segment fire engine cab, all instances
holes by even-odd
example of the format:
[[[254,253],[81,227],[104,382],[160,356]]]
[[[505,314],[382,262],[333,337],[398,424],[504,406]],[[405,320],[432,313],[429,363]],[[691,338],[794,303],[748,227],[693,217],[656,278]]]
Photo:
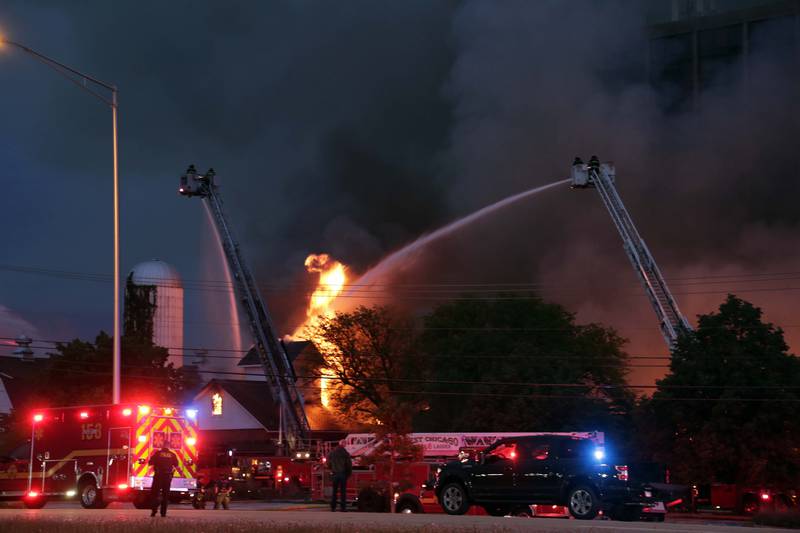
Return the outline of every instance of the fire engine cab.
[[[139,509],[147,506],[152,478],[152,468],[147,465],[152,452],[166,446],[177,455],[179,462],[171,487],[172,497],[189,496],[196,488],[197,435],[196,410],[133,404],[120,404],[41,409],[31,413],[30,448],[9,457],[0,457],[0,500],[21,500],[27,508],[42,508],[48,500],[78,498],[83,508],[103,508],[113,501],[131,501]]]

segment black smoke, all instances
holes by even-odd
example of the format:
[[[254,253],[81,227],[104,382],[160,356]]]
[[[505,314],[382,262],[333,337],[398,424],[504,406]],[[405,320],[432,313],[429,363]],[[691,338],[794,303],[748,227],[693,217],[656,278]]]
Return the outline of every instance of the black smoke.
[[[793,325],[792,291],[759,289],[792,286],[793,280],[757,284],[732,281],[710,285],[708,276],[800,271],[795,147],[798,131],[797,77],[784,64],[781,45],[767,42],[750,54],[746,72],[736,63],[709,73],[696,110],[670,108],[649,82],[647,18],[654,3],[633,1],[583,2],[241,2],[87,2],[72,4],[10,1],[0,7],[3,30],[19,40],[121,86],[124,266],[155,256],[176,264],[186,278],[199,278],[198,252],[207,237],[200,206],[175,196],[176,179],[188,163],[216,168],[229,213],[281,330],[292,331],[301,318],[313,277],[303,271],[306,254],[327,251],[360,274],[391,251],[447,222],[511,194],[566,177],[574,155],[615,160],[620,192],[667,278],[703,277],[700,284],[677,280],[674,289],[686,315],[712,310],[728,290],[757,287],[757,292],[742,292],[779,324]],[[1,138],[11,196],[27,199],[28,210],[14,201],[2,221],[19,229],[9,242],[5,261],[79,271],[110,271],[110,253],[107,114],[78,91],[23,57],[4,58],[0,78],[7,96],[0,102]],[[618,326],[634,353],[666,352],[648,305],[632,274],[612,224],[595,193],[562,189],[531,199],[428,249],[419,268],[403,283],[538,283],[537,291],[577,312],[580,318]],[[79,328],[89,334],[109,324],[107,289],[58,279],[3,289],[2,302],[38,326],[37,309],[67,313],[78,305]],[[433,304],[433,299],[408,300],[418,309]]]

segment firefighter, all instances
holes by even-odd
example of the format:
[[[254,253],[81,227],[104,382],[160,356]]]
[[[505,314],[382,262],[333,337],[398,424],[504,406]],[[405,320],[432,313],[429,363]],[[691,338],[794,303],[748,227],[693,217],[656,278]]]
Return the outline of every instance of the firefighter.
[[[178,458],[169,448],[165,443],[159,451],[153,453],[150,458],[148,464],[153,467],[154,473],[151,488],[151,517],[155,516],[160,502],[160,513],[162,517],[166,516],[167,507],[169,498],[170,487],[174,469],[178,467]]]
[[[326,462],[333,475],[333,485],[331,507],[332,512],[336,511],[337,493],[338,489],[340,492],[341,512],[346,512],[346,488],[347,480],[352,472],[352,458],[344,446],[337,442],[326,458]]]
[[[215,502],[214,509],[218,510],[221,504],[224,510],[228,510],[231,497],[232,487],[228,477],[222,475],[215,486],[216,495],[215,493]]]

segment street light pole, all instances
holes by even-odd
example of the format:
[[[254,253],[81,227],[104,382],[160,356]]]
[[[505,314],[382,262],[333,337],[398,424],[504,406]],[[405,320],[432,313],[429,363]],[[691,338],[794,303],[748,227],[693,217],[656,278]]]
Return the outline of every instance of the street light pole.
[[[113,135],[113,176],[114,228],[114,308],[113,341],[113,365],[112,404],[119,404],[121,392],[121,345],[120,316],[120,243],[119,212],[119,185],[118,162],[118,127],[117,120],[118,110],[117,89],[115,85],[112,90],[112,101],[111,105],[112,111]]]
[[[119,184],[118,161],[118,126],[117,122],[118,108],[118,91],[116,86],[109,84],[87,75],[17,42],[7,40],[0,37],[0,46],[9,45],[20,49],[59,73],[111,108],[112,112],[113,158],[113,201],[114,263],[114,307],[112,400],[114,404],[120,403],[121,376],[120,285],[120,242],[119,219]],[[111,92],[111,100],[88,87],[88,82]]]

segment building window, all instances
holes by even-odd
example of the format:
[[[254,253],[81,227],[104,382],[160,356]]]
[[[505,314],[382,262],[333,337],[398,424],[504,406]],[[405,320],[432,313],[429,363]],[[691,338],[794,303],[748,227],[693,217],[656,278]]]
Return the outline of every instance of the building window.
[[[223,399],[221,393],[213,393],[211,400],[212,406],[212,410],[211,414],[214,416],[222,416],[222,411]]]

